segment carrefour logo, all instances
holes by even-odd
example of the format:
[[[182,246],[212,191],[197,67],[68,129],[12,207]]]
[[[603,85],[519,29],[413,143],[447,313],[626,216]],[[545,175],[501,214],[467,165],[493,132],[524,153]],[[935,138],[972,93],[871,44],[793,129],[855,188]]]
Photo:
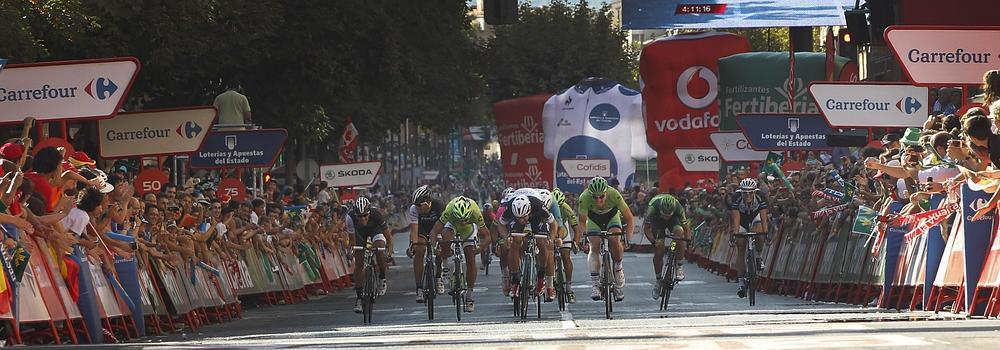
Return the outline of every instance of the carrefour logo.
[[[712,70],[704,66],[693,66],[686,69],[680,74],[676,83],[676,87],[678,99],[686,106],[692,109],[703,109],[707,107],[716,100],[718,93],[718,78]],[[695,97],[693,93],[697,93],[699,97]]]
[[[915,98],[911,97],[906,97],[899,100],[896,104],[897,109],[906,114],[913,114],[920,110],[922,106],[919,101]]]
[[[188,139],[192,139],[196,137],[200,134],[203,129],[200,125],[193,121],[188,121],[183,124],[178,126],[175,131],[179,135]]]
[[[103,77],[99,77],[94,79],[83,88],[87,94],[98,100],[105,100],[112,97],[119,87],[111,80]]]

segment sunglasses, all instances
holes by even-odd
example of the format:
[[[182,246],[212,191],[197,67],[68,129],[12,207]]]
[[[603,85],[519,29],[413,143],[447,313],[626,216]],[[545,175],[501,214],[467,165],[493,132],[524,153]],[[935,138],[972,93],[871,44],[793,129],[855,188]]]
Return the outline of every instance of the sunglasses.
[[[605,198],[606,196],[606,194],[603,194],[599,195],[592,195],[592,198],[596,200],[601,200]]]
[[[428,201],[423,201],[425,202],[420,202],[415,205],[419,206],[429,206],[431,203]]]
[[[361,218],[365,218],[369,217],[370,214],[359,214],[356,216],[360,219]]]

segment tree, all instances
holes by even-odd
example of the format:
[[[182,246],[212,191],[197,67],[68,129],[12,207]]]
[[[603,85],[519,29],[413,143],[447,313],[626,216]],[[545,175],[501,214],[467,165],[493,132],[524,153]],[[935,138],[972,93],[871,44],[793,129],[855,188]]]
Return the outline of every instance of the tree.
[[[533,7],[526,3],[521,4],[519,23],[496,27],[496,35],[484,44],[485,59],[484,76],[491,101],[496,101],[539,93],[560,91],[587,77],[603,77],[615,80],[636,88],[637,52],[626,44],[627,36],[626,32],[614,26],[610,13],[610,7],[606,4],[598,10],[591,9],[585,0],[572,5],[562,0],[554,0],[549,6]]]

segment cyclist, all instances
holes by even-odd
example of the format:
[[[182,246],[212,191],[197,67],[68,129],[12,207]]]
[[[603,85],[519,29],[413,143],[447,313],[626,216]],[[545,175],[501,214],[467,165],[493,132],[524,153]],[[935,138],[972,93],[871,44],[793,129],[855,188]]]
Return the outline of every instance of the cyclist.
[[[502,292],[505,297],[509,296],[510,288],[510,283],[508,269],[509,240],[507,235],[501,236],[499,227],[500,225],[500,218],[505,211],[505,207],[499,204],[514,192],[513,188],[508,187],[502,191],[499,197],[502,201],[497,201],[494,205],[495,211],[494,220],[491,232],[494,232],[498,243],[496,253],[499,258],[500,262],[502,282]]]
[[[664,241],[667,230],[674,236],[686,239],[690,239],[690,226],[685,214],[685,210],[676,198],[668,194],[659,194],[649,201],[645,215],[644,235],[651,242],[655,242],[655,250],[653,260],[654,269],[657,280],[653,290],[653,298],[658,299],[660,295],[659,289],[662,270],[664,263],[663,258],[667,248]],[[687,247],[687,242],[677,240],[677,253],[674,257],[674,263],[677,265],[675,279],[679,281],[685,279],[682,265],[683,255]]]
[[[451,200],[435,225],[431,233],[432,237],[440,233],[445,242],[455,239],[465,240],[474,239],[474,241],[463,243],[463,252],[466,264],[466,278],[467,286],[465,312],[474,312],[473,291],[477,277],[476,262],[476,256],[483,247],[490,245],[488,229],[478,205],[474,200],[463,196],[459,196]],[[453,253],[450,244],[442,244],[441,247],[444,257],[450,257]],[[479,241],[480,231],[484,239]]]
[[[631,230],[634,226],[634,216],[619,191],[613,187],[609,187],[607,180],[601,177],[594,177],[589,182],[587,188],[579,197],[578,220],[578,228],[576,234],[581,236],[582,232],[595,233],[606,231],[612,234],[624,232],[627,239],[631,239]],[[616,282],[613,291],[615,300],[620,301],[624,299],[624,275],[622,261],[624,250],[624,243],[619,239],[609,239],[609,249],[614,264],[613,268]],[[597,301],[601,299],[600,286],[600,278],[601,262],[599,249],[601,237],[591,236],[589,240],[591,248],[588,254],[588,265],[591,273],[592,285],[592,300]],[[580,237],[575,237],[576,241],[580,241]],[[625,222],[623,227],[622,218]]]
[[[555,236],[562,241],[561,248],[561,256],[564,268],[568,298],[568,302],[572,304],[576,302],[575,295],[571,289],[573,272],[574,268],[570,252],[574,247],[575,240],[572,238],[579,236],[576,232],[578,221],[575,213],[568,203],[566,203],[565,195],[558,187],[552,190],[553,201],[560,209],[560,213],[563,218],[559,226],[559,233]]]
[[[392,238],[389,228],[380,211],[375,209],[368,197],[358,197],[354,204],[354,208],[347,218],[346,224],[348,232],[354,233],[350,236],[352,245],[356,247],[363,247],[370,237],[375,248],[386,248]],[[355,252],[354,276],[357,299],[354,310],[357,314],[362,312],[362,302],[361,297],[364,278],[364,252],[359,250]],[[380,296],[385,294],[387,287],[386,261],[387,257],[384,251],[376,251],[377,270],[381,281],[377,292]]]
[[[555,296],[552,280],[554,269],[551,241],[553,240],[554,233],[558,231],[556,218],[547,210],[543,199],[525,194],[519,194],[501,204],[504,209],[500,217],[499,236],[508,238],[510,232],[521,232],[539,235],[549,235],[548,239],[540,238],[536,240],[536,244],[539,249],[538,261],[546,264],[546,269],[543,277],[539,276],[535,293],[540,294],[545,285],[549,287],[545,290],[545,298],[547,302],[551,302]],[[518,292],[520,285],[520,262],[524,237],[510,237],[511,246],[507,263],[512,288],[515,297],[519,296]],[[521,191],[525,193],[529,191]]]
[[[768,226],[768,204],[763,196],[758,192],[757,181],[752,178],[746,178],[740,181],[740,188],[732,197],[730,204],[730,209],[734,234],[738,233],[747,232],[766,234]],[[735,236],[733,236],[737,246],[737,254],[735,266],[740,275],[739,282],[738,297],[745,298],[747,291],[747,285],[745,277],[746,239],[735,240]],[[757,270],[763,270],[762,260],[759,258],[763,243],[763,239],[756,239],[754,249],[758,253]]]
[[[496,216],[493,204],[489,202],[482,204],[481,211],[487,228],[491,228],[488,231],[489,236],[489,242],[496,242],[497,240],[495,233],[493,229]],[[479,267],[480,270],[485,270],[487,263],[484,256],[481,253],[481,264]],[[492,244],[486,248],[490,250],[488,254],[495,254],[495,250],[492,250]]]
[[[413,267],[417,293],[416,302],[420,303],[424,302],[423,288],[430,288],[434,286],[423,286],[424,261],[426,250],[426,244],[433,244],[434,240],[429,234],[440,218],[445,209],[445,204],[440,200],[432,198],[430,189],[426,184],[415,189],[412,196],[412,204],[407,213],[410,231],[410,244],[406,254],[413,258]],[[436,260],[438,277],[437,294],[443,293],[443,282],[440,278],[441,260],[439,256]]]

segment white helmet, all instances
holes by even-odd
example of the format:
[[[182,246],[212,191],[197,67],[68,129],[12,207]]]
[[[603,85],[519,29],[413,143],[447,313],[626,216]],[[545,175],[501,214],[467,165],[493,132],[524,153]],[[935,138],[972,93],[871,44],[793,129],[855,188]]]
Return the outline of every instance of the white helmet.
[[[429,199],[430,195],[430,190],[427,185],[423,185],[414,190],[412,197],[412,204],[416,204],[426,199]]]
[[[513,215],[518,218],[522,218],[528,216],[531,211],[531,203],[529,198],[525,195],[521,195],[514,198],[511,203],[510,206]]]
[[[370,200],[366,197],[361,197],[357,198],[355,202],[355,213],[361,215],[365,215],[369,213],[371,209],[371,204]]]
[[[758,185],[756,180],[752,178],[746,178],[740,181],[740,190],[743,192],[752,192],[757,190],[757,185]]]
[[[506,187],[501,193],[500,198],[501,200],[505,199],[511,194],[515,191],[512,187]]]
[[[538,189],[539,198],[543,202],[544,206],[546,209],[551,208],[552,200],[552,196],[550,191],[546,189]]]

